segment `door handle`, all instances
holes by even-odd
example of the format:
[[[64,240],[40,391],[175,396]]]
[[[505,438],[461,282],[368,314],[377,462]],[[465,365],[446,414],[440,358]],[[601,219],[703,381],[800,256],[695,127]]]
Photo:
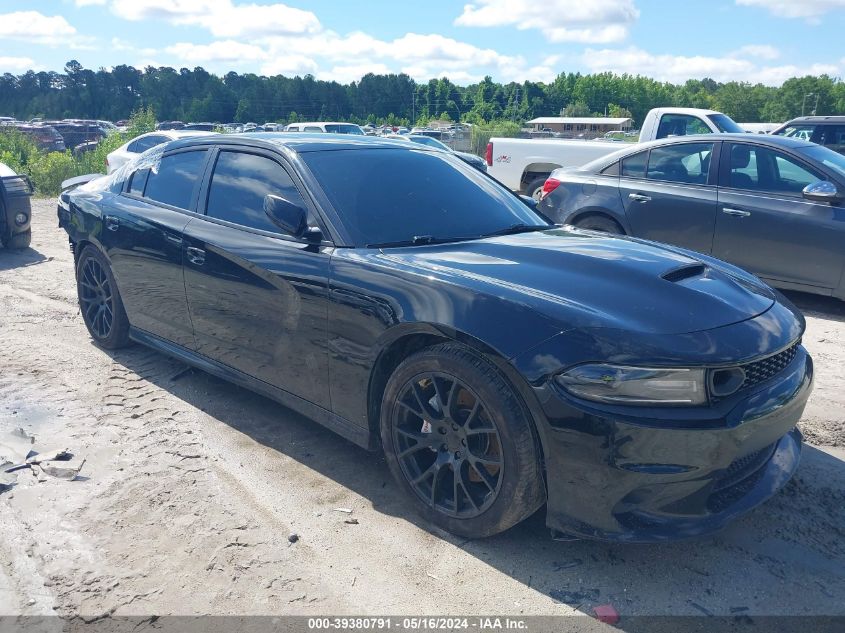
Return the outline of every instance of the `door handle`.
[[[638,202],[643,203],[651,201],[651,197],[646,195],[635,193],[631,193],[628,197],[630,200]]]
[[[119,227],[119,222],[118,218],[114,216],[106,215],[104,219],[106,228],[111,231],[117,231]]]
[[[723,207],[722,211],[726,214],[736,217],[748,217],[752,214],[750,212],[739,209],[728,207]]]
[[[188,247],[186,251],[189,262],[195,265],[200,266],[204,265],[206,252],[204,250],[194,247]]]

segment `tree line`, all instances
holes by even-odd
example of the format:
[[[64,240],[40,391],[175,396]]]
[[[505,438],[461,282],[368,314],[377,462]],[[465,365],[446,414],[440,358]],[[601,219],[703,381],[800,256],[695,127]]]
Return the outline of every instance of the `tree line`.
[[[227,122],[289,122],[307,120],[345,120],[359,122],[406,124],[440,118],[477,123],[504,121],[522,122],[538,116],[585,115],[631,116],[637,126],[650,108],[661,106],[702,107],[721,111],[741,122],[780,122],[804,114],[845,114],[845,81],[825,75],[790,78],[779,87],[739,82],[720,83],[711,79],[691,80],[678,85],[635,75],[561,73],[550,83],[526,81],[500,84],[487,77],[477,84],[458,86],[445,77],[418,84],[406,74],[366,75],[358,81],[347,84],[317,79],[311,75],[293,77],[230,73],[220,77],[200,68],[147,67],[143,70],[125,65],[91,71],[74,60],[66,63],[63,73],[29,71],[20,75],[7,73],[0,77],[0,116],[58,118],[127,119],[132,111],[152,107],[160,120]]]

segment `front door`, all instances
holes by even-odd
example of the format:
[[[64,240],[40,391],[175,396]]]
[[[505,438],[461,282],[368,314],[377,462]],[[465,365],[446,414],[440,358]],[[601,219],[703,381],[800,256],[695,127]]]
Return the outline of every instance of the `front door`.
[[[205,217],[192,219],[185,230],[185,285],[199,353],[219,362],[326,408],[330,408],[326,338],[328,311],[327,289],[331,248],[296,240],[284,234],[263,212],[264,197],[268,194],[280,195],[304,208],[308,206],[289,173],[273,155],[225,149],[218,153],[208,189]]]
[[[845,210],[827,203],[817,203],[804,199],[802,192],[804,186],[825,178],[797,157],[774,149],[749,143],[726,144],[720,171],[719,208],[714,245],[714,255],[748,270],[780,286],[803,285],[832,290],[838,286],[843,267],[845,234]]]

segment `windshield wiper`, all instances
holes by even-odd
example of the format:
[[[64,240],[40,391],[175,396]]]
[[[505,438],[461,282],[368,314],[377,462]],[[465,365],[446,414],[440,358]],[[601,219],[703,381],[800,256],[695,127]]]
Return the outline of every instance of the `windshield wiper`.
[[[464,238],[436,238],[431,235],[419,235],[407,240],[402,240],[378,243],[371,243],[366,245],[367,248],[385,248],[407,246],[412,246],[441,243],[458,240]]]
[[[548,230],[555,227],[548,225],[529,225],[522,223],[518,223],[502,229],[480,235],[479,237],[483,238],[522,233]]]

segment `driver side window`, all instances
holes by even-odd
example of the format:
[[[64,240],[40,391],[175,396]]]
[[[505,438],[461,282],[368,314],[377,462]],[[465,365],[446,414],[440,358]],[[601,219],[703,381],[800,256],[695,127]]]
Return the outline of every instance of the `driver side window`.
[[[730,170],[728,186],[741,189],[763,191],[794,195],[800,195],[805,187],[822,179],[798,161],[782,153],[763,147],[757,147],[746,144],[733,144],[730,153]]]
[[[206,215],[247,227],[277,233],[284,233],[269,218],[264,211],[264,197],[269,194],[278,195],[303,208],[308,208],[290,176],[280,164],[268,157],[238,151],[221,151],[217,159],[209,189]]]

